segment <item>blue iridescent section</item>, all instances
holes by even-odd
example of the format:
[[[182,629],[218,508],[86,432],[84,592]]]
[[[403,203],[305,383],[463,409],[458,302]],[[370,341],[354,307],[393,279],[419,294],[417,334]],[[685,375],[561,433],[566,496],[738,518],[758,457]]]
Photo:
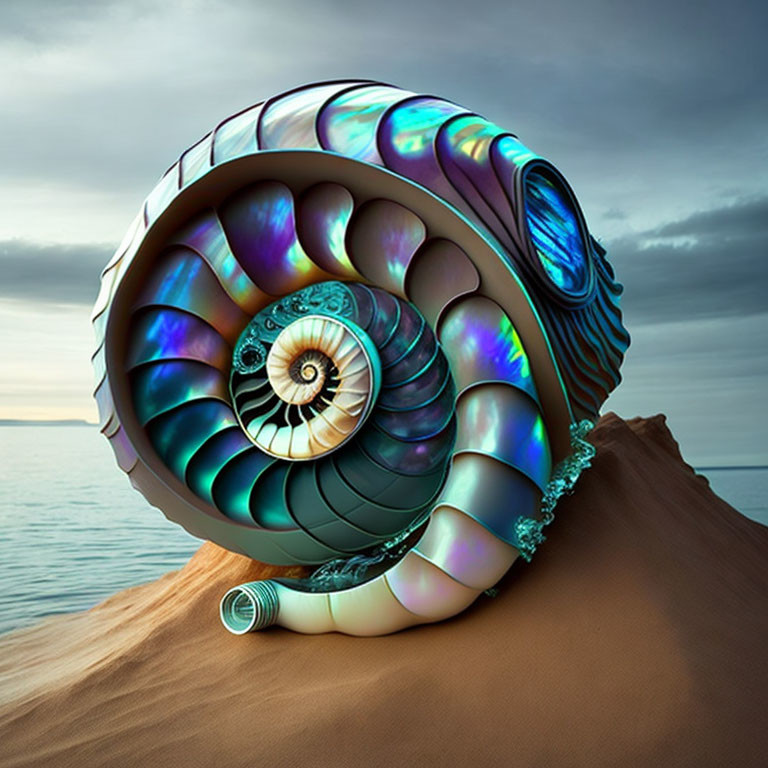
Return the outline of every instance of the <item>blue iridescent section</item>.
[[[524,395],[514,387],[492,384],[475,387],[463,394],[457,407],[458,421],[458,434],[455,449],[456,455],[464,451],[488,455],[523,473],[543,491],[549,481],[551,470],[551,456],[546,431],[541,413],[534,400]]]
[[[472,297],[461,302],[449,310],[441,327],[439,337],[445,349],[459,391],[480,383],[497,382],[511,385],[527,393],[534,401],[539,402],[529,361],[525,353],[520,337],[507,316],[495,302],[482,297]]]
[[[568,193],[551,179],[532,169],[525,175],[525,210],[529,233],[540,262],[547,275],[559,289],[571,294],[582,294],[587,286],[589,275],[587,251],[581,229],[579,218]]]

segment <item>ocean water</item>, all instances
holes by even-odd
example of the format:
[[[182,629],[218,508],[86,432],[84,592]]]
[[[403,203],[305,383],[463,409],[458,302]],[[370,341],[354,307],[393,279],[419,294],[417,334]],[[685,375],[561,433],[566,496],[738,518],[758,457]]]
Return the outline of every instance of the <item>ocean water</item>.
[[[747,517],[768,526],[768,467],[730,468],[714,467],[698,468],[697,473],[705,476],[709,479],[712,490]]]
[[[27,625],[51,615],[87,609],[119,590],[154,579],[183,565],[202,543],[147,504],[116,465],[106,439],[92,426],[16,426],[0,428],[0,633]],[[715,491],[746,515],[768,526],[768,468],[752,469],[708,469],[704,471]]]
[[[50,615],[87,609],[119,590],[151,580],[184,564],[202,542],[167,520],[160,511],[149,506],[117,466],[110,445],[97,428],[86,426],[17,426],[0,428],[0,632],[30,624]]]

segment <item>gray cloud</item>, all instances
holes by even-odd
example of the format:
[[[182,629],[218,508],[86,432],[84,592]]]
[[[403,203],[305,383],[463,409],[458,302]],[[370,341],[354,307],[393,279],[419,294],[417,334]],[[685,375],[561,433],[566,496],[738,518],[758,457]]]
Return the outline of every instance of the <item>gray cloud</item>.
[[[668,222],[653,229],[607,243],[609,257],[625,290],[622,304],[628,324],[665,322],[703,318],[756,315],[768,312],[768,197],[744,200],[718,209],[698,212],[681,220]],[[0,267],[3,275],[0,296],[63,303],[92,303],[98,288],[98,275],[115,248],[108,245],[47,245],[21,240],[0,242]]]
[[[0,297],[30,301],[36,303],[73,304],[93,304],[98,292],[100,274],[115,249],[106,245],[48,245],[28,242],[23,240],[0,241]]]
[[[680,221],[675,221],[664,224],[649,232],[649,236],[668,237],[692,236],[696,238],[714,238],[737,242],[746,236],[751,237],[768,237],[768,197],[740,201],[734,204],[718,209],[698,212]]]
[[[13,79],[32,86],[0,101],[6,148],[0,155],[7,177],[57,178],[106,190],[120,185],[144,194],[160,172],[184,149],[222,117],[262,97],[308,80],[355,75],[378,78],[453,98],[508,126],[590,187],[610,169],[629,181],[628,169],[641,163],[645,176],[668,169],[693,173],[697,164],[708,164],[710,179],[726,174],[741,146],[762,142],[768,107],[761,81],[768,59],[762,36],[766,14],[763,3],[736,1],[725,14],[720,3],[699,2],[695,14],[681,4],[655,0],[640,4],[619,4],[598,0],[581,3],[491,2],[472,6],[453,0],[414,3],[400,0],[374,5],[328,0],[312,3],[287,0],[282,4],[181,2],[109,4],[38,2],[9,4],[7,30]],[[90,60],[90,68],[44,72],[47,56],[55,63],[57,57]],[[41,69],[49,80],[47,88],[36,88]]]
[[[625,289],[623,305],[628,323],[654,323],[697,318],[757,315],[768,311],[768,197],[740,201],[730,206],[696,213],[679,221],[673,221],[634,236],[621,238],[608,243],[610,258]]]
[[[765,463],[767,455],[763,436],[768,428],[768,409],[766,405],[766,378],[768,374],[768,351],[764,342],[768,331],[768,312],[761,315],[694,320],[632,326],[632,344],[622,370],[623,381],[604,406],[627,417],[663,411],[668,415],[671,428],[682,446],[684,455],[690,462],[708,465]]]
[[[139,15],[152,12],[152,5],[144,0],[135,0],[131,3],[121,3],[117,0],[7,0],[3,4],[0,37],[10,40],[17,39],[34,44],[47,44],[53,41],[81,38],[90,25],[94,23],[101,23],[110,17],[114,18],[115,12],[122,10],[125,18],[135,18]]]

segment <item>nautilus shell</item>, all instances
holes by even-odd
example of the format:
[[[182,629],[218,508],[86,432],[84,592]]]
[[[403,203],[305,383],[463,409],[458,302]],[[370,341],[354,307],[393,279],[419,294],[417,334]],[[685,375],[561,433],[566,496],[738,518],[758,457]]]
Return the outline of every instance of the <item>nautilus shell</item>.
[[[195,535],[270,564],[315,566],[312,577],[249,583],[229,591],[221,603],[222,620],[236,634],[277,623],[300,632],[384,633],[454,615],[498,581],[519,554],[528,558],[539,541],[555,500],[586,461],[582,434],[619,378],[619,368],[629,342],[617,304],[621,291],[601,246],[591,237],[575,196],[561,174],[507,131],[454,103],[374,82],[348,81],[316,84],[276,96],[225,120],[190,149],[161,178],[105,270],[93,317],[98,343],[94,359],[101,424],[120,465],[148,501]]]

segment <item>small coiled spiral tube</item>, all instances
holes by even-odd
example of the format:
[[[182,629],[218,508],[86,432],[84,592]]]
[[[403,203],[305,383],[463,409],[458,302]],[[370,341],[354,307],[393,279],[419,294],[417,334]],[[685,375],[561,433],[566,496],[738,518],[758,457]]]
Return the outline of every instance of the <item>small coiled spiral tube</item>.
[[[593,417],[613,387],[629,340],[617,305],[621,290],[600,246],[591,238],[573,192],[556,169],[502,129],[453,103],[382,84],[350,81],[318,84],[282,94],[224,121],[180,158],[155,187],[102,277],[102,288],[93,314],[98,344],[94,359],[102,430],[114,446],[119,465],[149,501],[192,533],[257,559],[281,565],[327,565],[309,580],[281,579],[234,588],[222,600],[222,620],[237,633],[277,623],[298,631],[379,634],[454,615],[500,578],[520,553],[528,556],[540,537],[542,501],[556,465],[570,456],[572,427]]]

